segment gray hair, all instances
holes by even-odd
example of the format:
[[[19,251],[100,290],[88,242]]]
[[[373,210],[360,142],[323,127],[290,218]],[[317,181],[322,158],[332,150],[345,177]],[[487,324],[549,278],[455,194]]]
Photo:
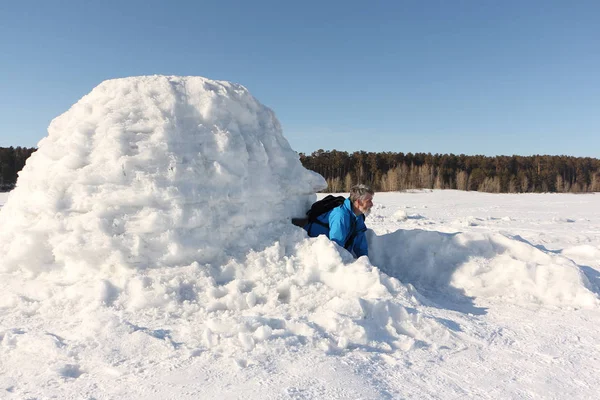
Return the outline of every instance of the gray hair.
[[[368,186],[363,184],[359,184],[352,187],[350,193],[350,201],[353,202],[357,200],[364,200],[367,194],[369,194],[374,195],[374,191]]]

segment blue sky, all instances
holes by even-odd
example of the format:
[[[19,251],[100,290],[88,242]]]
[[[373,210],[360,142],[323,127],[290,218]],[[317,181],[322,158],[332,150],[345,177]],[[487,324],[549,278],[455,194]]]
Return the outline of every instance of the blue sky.
[[[308,153],[321,149],[499,155],[559,154],[600,157],[600,1],[447,1],[225,1],[34,1],[0,1],[0,146],[35,146],[47,133],[47,124],[105,79],[149,74],[196,75],[242,83],[264,104],[272,108],[282,123],[285,136],[296,151]]]

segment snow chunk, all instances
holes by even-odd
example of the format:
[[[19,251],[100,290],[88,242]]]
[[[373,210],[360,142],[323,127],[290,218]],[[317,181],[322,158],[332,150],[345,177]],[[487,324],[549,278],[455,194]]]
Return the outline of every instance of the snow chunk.
[[[395,221],[400,222],[404,221],[408,219],[408,216],[405,210],[399,209],[401,210],[396,211],[392,216],[392,219]]]

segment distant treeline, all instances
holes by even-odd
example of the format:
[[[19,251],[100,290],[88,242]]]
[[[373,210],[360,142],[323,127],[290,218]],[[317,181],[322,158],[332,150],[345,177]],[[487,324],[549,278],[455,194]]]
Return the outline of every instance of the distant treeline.
[[[317,150],[310,155],[300,154],[300,159],[305,168],[318,172],[328,181],[328,192],[348,192],[352,185],[358,183],[370,184],[376,191],[392,191],[427,188],[432,189],[452,189],[500,193],[539,192],[600,192],[600,160],[595,158],[539,155],[531,156],[500,156],[490,157],[478,155],[473,156],[448,154],[373,152],[354,152],[350,154],[346,152]]]
[[[329,151],[318,150],[309,155],[300,154],[300,159],[304,167],[319,173],[328,181],[328,192],[349,191],[350,187],[358,182],[370,184],[376,191],[393,191],[424,188],[437,189],[452,189],[502,193],[533,192],[600,192],[600,160],[595,158],[584,158],[564,156],[499,156],[495,157],[421,153],[366,152],[362,151],[350,153],[333,150]],[[19,147],[0,148],[0,191],[8,191],[14,188],[17,178],[17,173],[24,167],[26,160],[36,149]]]
[[[17,173],[23,168],[28,157],[36,150],[35,148],[11,147],[8,148],[0,147],[0,192],[13,190],[13,189],[17,179]]]

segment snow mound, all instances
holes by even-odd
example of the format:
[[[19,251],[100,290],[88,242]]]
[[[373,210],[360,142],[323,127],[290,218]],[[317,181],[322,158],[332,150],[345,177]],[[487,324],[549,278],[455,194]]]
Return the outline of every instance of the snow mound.
[[[10,365],[28,365],[31,373],[52,379],[84,373],[108,377],[126,374],[132,369],[143,369],[159,363],[181,364],[194,357],[228,357],[239,367],[261,364],[281,354],[308,348],[331,354],[339,354],[357,349],[382,353],[404,352],[423,348],[455,348],[460,341],[456,334],[435,319],[417,311],[419,294],[413,288],[383,274],[364,257],[356,260],[325,237],[307,239],[301,230],[291,227],[279,240],[261,251],[250,252],[243,261],[231,260],[227,265],[206,267],[196,263],[186,266],[153,268],[130,277],[124,285],[101,280],[66,284],[58,290],[39,278],[26,281],[0,282],[4,294],[0,306],[6,312],[3,325],[10,328],[0,329],[0,356]]]
[[[140,269],[198,263],[221,262],[231,255],[238,256],[249,248],[260,246],[264,231],[272,231],[270,224],[286,221],[292,216],[303,215],[306,205],[314,199],[314,192],[325,185],[322,177],[303,168],[296,153],[290,147],[273,112],[261,104],[243,87],[236,84],[197,77],[146,76],[111,80],[102,83],[50,124],[49,131],[19,176],[18,184],[0,213],[0,270],[9,271],[24,268],[36,273],[56,269],[78,269],[112,270],[120,268]]]
[[[371,261],[389,275],[422,288],[432,288],[437,291],[462,290],[466,295],[489,298],[499,298],[517,303],[535,303],[547,305],[592,308],[600,304],[592,286],[584,273],[574,262],[564,256],[541,250],[524,241],[494,233],[447,233],[419,230],[399,230],[389,234],[378,236],[371,232],[369,238]]]
[[[414,310],[418,302],[414,289],[384,275],[364,257],[358,260],[325,237],[311,238],[288,221],[293,216],[302,215],[325,182],[322,177],[304,169],[284,138],[273,112],[260,104],[242,86],[195,77],[152,76],[105,81],[53,122],[46,137],[25,167],[0,216],[0,278],[2,321],[0,328],[0,357],[10,365],[29,365],[27,373],[48,379],[77,379],[86,375],[114,377],[175,358],[179,364],[192,357],[231,357],[240,368],[304,345],[330,353],[362,348],[383,353],[443,344],[451,348],[455,339],[446,326]]]

